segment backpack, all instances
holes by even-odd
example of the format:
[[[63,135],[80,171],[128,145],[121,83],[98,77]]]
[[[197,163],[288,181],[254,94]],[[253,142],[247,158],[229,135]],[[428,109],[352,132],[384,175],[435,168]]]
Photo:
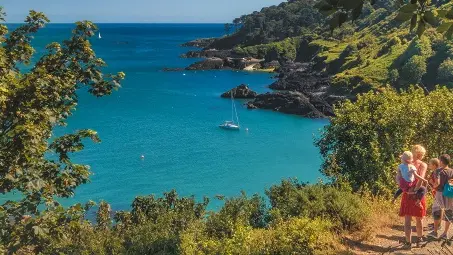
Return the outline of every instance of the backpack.
[[[443,195],[444,197],[453,198],[453,179],[449,179],[445,184],[443,190]]]

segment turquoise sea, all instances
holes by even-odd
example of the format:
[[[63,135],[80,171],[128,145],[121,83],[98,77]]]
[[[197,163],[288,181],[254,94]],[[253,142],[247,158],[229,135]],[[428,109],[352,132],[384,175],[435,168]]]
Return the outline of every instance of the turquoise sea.
[[[97,55],[108,63],[107,72],[125,71],[126,76],[121,89],[109,97],[96,98],[80,90],[80,101],[76,112],[70,117],[68,126],[57,130],[57,135],[88,127],[97,130],[102,140],[101,144],[93,144],[87,140],[85,150],[72,156],[75,162],[90,165],[94,174],[91,183],[79,187],[74,198],[62,202],[66,205],[91,200],[97,201],[104,200],[112,204],[113,209],[127,209],[136,195],[159,194],[174,188],[182,195],[194,195],[200,199],[205,195],[211,197],[221,194],[227,196],[239,195],[241,190],[250,195],[257,193],[263,194],[265,189],[279,182],[282,178],[295,177],[302,181],[315,182],[321,176],[318,170],[321,162],[319,153],[313,144],[313,136],[326,124],[327,120],[314,120],[263,110],[248,111],[243,105],[244,101],[236,101],[241,126],[249,129],[238,132],[221,130],[218,125],[231,116],[231,102],[227,99],[220,99],[220,94],[242,83],[246,83],[257,92],[269,91],[267,86],[273,82],[272,74],[229,71],[162,72],[163,67],[186,67],[196,59],[180,59],[179,55],[189,50],[178,45],[190,40],[203,37],[217,37],[223,35],[223,24],[99,24],[102,39],[93,38],[92,43]],[[37,34],[34,41],[38,54],[42,54],[45,44],[54,41],[61,41],[71,35],[72,24],[51,24]],[[211,208],[219,204],[215,202]]]

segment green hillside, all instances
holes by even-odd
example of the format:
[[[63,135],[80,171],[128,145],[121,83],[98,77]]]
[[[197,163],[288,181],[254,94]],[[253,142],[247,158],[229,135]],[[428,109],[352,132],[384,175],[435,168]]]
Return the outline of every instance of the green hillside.
[[[448,84],[453,77],[453,54],[450,41],[444,40],[444,36],[428,26],[422,38],[417,37],[416,30],[409,32],[410,21],[402,22],[395,19],[398,14],[397,10],[400,6],[392,3],[398,1],[379,1],[372,6],[368,1],[363,8],[361,16],[354,22],[347,22],[331,33],[328,23],[314,6],[314,1],[299,0],[283,3],[278,6],[265,8],[261,11],[241,17],[242,27],[238,32],[215,42],[212,46],[224,45],[233,47],[235,52],[259,58],[264,58],[268,61],[277,60],[287,60],[303,62],[314,61],[316,67],[332,76],[332,89],[348,92],[355,94],[384,86],[388,84],[398,88],[404,88],[411,84],[420,84],[430,90],[434,88],[436,84]],[[433,5],[445,9],[449,7],[448,1],[433,1]],[[298,20],[297,25],[293,25],[292,20]]]

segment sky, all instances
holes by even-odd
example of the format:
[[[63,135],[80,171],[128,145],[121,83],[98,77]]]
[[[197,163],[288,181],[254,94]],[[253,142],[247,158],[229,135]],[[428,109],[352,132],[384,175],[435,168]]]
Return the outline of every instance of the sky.
[[[119,23],[128,22],[151,23],[222,23],[231,22],[234,18],[259,10],[263,7],[279,4],[285,0],[0,0],[0,6],[3,6],[7,14],[6,21],[11,23],[22,22],[30,9],[43,12],[50,18],[51,22],[60,23],[69,23],[80,20],[89,20],[99,23]]]

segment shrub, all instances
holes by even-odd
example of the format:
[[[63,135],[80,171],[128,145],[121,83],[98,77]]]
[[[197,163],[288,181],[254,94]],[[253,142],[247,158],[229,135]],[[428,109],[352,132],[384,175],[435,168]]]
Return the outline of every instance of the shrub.
[[[399,73],[397,69],[392,69],[389,73],[389,75],[388,80],[391,85],[396,85],[397,81],[398,83],[399,77]]]
[[[181,243],[181,253],[184,254],[338,254],[338,250],[341,249],[338,238],[331,232],[332,224],[329,220],[313,219],[303,217],[298,218],[292,218],[286,221],[282,221],[275,224],[266,229],[255,229],[246,226],[240,225],[231,237],[226,237],[219,239],[210,238],[206,235],[201,226],[195,226],[182,234]]]
[[[399,162],[398,157],[403,150],[407,150],[414,144],[422,144],[427,148],[429,156],[436,157],[441,154],[453,151],[453,110],[451,106],[452,90],[442,87],[435,90],[426,95],[424,90],[420,88],[411,88],[400,93],[390,88],[385,89],[380,93],[369,92],[358,97],[356,102],[346,101],[335,108],[335,115],[315,143],[320,149],[324,161],[322,171],[326,176],[330,177],[335,181],[347,180],[355,191],[365,186],[375,193],[391,193],[396,184],[394,180],[396,166]]]
[[[411,57],[408,62],[404,65],[401,71],[401,76],[407,83],[408,84],[418,84],[420,83],[422,78],[426,73],[427,69],[426,60],[425,58],[421,56],[416,55],[412,57]]]
[[[223,237],[231,237],[234,233],[237,226],[248,226],[256,228],[260,228],[266,226],[267,222],[267,212],[263,198],[255,194],[250,200],[244,193],[240,197],[236,198],[227,199],[224,205],[219,212],[212,212],[207,220],[206,225],[207,231],[210,236]]]
[[[438,78],[446,82],[451,82],[453,79],[453,60],[449,58],[444,61],[443,61],[439,67],[438,72]]]
[[[360,229],[364,221],[368,214],[366,206],[362,201],[360,196],[352,193],[347,190],[342,190],[332,186],[320,184],[314,185],[304,185],[292,180],[283,180],[281,184],[272,187],[265,192],[269,197],[272,208],[275,214],[284,219],[292,217],[324,218],[333,222],[336,230],[346,230],[350,231]]]

